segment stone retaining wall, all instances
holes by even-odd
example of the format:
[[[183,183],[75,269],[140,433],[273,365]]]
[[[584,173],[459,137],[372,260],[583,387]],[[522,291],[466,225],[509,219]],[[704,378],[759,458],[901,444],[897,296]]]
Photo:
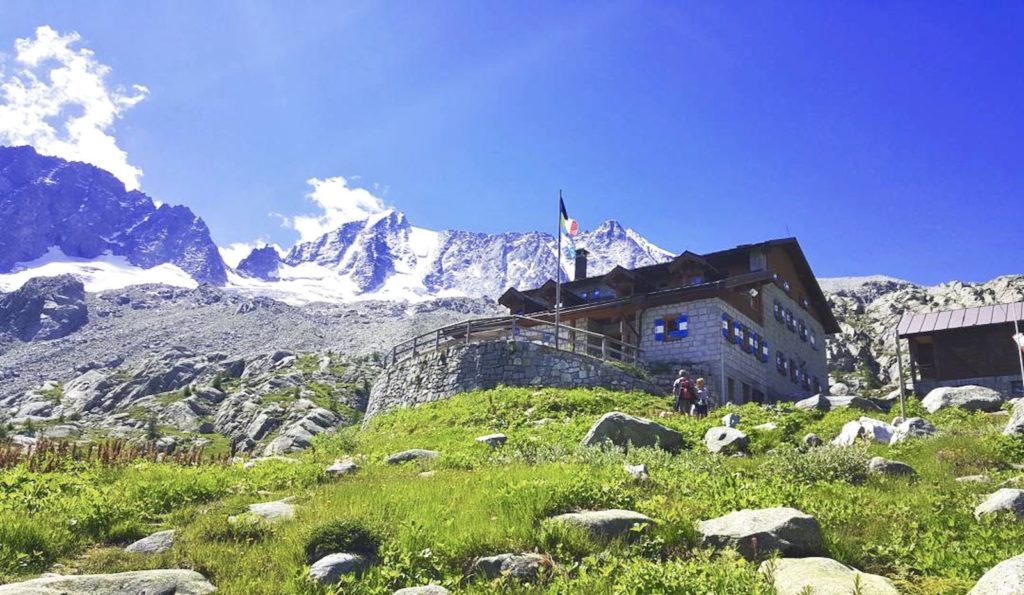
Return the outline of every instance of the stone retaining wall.
[[[614,366],[588,356],[561,351],[547,346],[527,342],[497,341],[456,346],[432,352],[389,366],[376,381],[371,390],[367,410],[367,417],[392,409],[446,399],[463,392],[494,388],[500,385],[568,388],[599,387],[626,391],[631,390],[660,393],[651,382],[636,377]]]
[[[973,385],[986,387],[998,391],[1006,398],[1010,398],[1024,396],[1020,393],[1021,377],[1018,373],[1014,375],[990,377],[980,377],[956,380],[944,380],[940,381],[926,380],[918,380],[915,385],[915,393],[922,397],[935,388],[947,386],[952,387]]]

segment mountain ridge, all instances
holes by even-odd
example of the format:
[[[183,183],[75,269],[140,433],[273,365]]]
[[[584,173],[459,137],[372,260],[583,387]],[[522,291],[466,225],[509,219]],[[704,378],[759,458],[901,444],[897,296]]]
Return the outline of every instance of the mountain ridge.
[[[162,264],[174,264],[199,282],[223,285],[227,280],[225,267],[204,221],[185,206],[156,205],[150,197],[138,191],[127,191],[123,183],[110,173],[91,165],[38,154],[31,146],[0,147],[0,222],[0,273],[11,273],[16,265],[40,259],[55,248],[68,257],[94,259],[107,254],[126,258],[132,265],[145,269]]]

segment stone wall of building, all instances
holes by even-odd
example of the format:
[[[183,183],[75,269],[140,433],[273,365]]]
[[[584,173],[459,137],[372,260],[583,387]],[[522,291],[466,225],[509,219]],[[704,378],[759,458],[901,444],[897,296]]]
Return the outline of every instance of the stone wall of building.
[[[793,383],[788,375],[777,373],[775,364],[777,352],[782,351],[787,360],[791,358],[798,362],[805,362],[805,369],[810,376],[818,378],[824,390],[828,383],[827,356],[825,346],[825,334],[822,326],[795,300],[780,288],[772,283],[763,287],[764,317],[765,321],[763,333],[770,345],[769,362],[765,365],[769,372],[766,380],[769,388],[769,393],[784,398],[800,398],[814,394],[814,387],[805,390],[800,384]],[[790,310],[796,318],[803,321],[816,338],[817,349],[809,341],[803,341],[797,332],[789,330],[783,321],[776,320],[773,313],[774,300],[779,300],[783,307]]]
[[[964,386],[973,385],[986,387],[997,391],[1007,398],[1012,398],[1024,396],[1024,390],[1022,390],[1022,380],[1020,374],[1007,376],[979,377],[966,379],[937,381],[927,380],[918,380],[915,384],[915,393],[921,397],[926,396],[933,389],[945,386]]]
[[[814,394],[814,388],[806,389],[801,384],[793,382],[788,374],[780,374],[776,367],[776,353],[782,351],[787,360],[791,358],[798,363],[803,362],[809,376],[818,378],[824,388],[828,377],[823,328],[792,298],[776,285],[769,284],[762,287],[763,325],[749,318],[721,299],[713,298],[651,308],[643,312],[640,329],[643,358],[648,367],[663,368],[670,374],[680,367],[688,367],[694,376],[703,376],[716,403],[724,403],[729,397],[729,380],[732,380],[732,399],[736,402],[751,398],[755,390],[760,392],[770,401],[799,399]],[[769,355],[767,363],[722,336],[722,314],[748,327],[768,341]],[[773,311],[775,299],[805,323],[816,338],[817,348],[800,338],[799,332],[789,330],[785,323],[775,320]],[[688,336],[657,341],[654,333],[655,321],[661,319],[667,322],[676,318],[682,313],[688,316]]]
[[[655,393],[659,390],[649,381],[639,378],[615,366],[588,356],[561,351],[544,345],[519,341],[497,341],[456,346],[427,353],[389,366],[373,384],[368,402],[367,417],[392,409],[447,399],[457,394],[469,391],[494,388],[500,385],[570,388],[585,387],[602,387],[618,390],[635,390]]]

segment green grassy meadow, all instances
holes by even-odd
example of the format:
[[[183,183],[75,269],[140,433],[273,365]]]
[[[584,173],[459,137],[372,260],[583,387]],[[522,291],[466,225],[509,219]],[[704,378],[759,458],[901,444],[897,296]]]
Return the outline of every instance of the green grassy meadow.
[[[736,409],[751,440],[750,457],[724,457],[706,453],[700,438],[726,411],[702,420],[658,416],[670,407],[667,398],[607,391],[502,388],[378,416],[363,428],[351,427],[320,438],[293,463],[268,461],[246,470],[239,464],[186,467],[168,463],[142,462],[113,467],[72,462],[59,472],[36,473],[22,466],[0,473],[0,582],[23,580],[44,572],[85,573],[176,567],[198,570],[226,594],[291,593],[391,593],[398,588],[436,582],[460,593],[773,593],[755,565],[731,553],[701,549],[694,523],[742,508],[792,506],[815,516],[822,525],[830,557],[865,571],[887,576],[908,594],[963,594],[994,564],[1022,552],[1024,523],[1007,517],[975,521],[972,508],[1002,483],[1022,476],[1010,466],[1024,461],[1024,442],[999,435],[1007,417],[949,411],[924,416],[939,428],[940,435],[892,446],[866,445],[845,449],[825,447],[805,452],[798,445],[808,431],[828,440],[861,411],[807,412],[744,406]],[[306,547],[315,531],[341,521],[360,527],[377,541],[379,563],[363,577],[347,579],[330,590],[307,581]],[[580,440],[597,417],[613,409],[650,418],[682,432],[689,445],[676,456],[650,449],[625,451],[579,447]],[[655,518],[657,527],[629,542],[595,543],[579,532],[546,523],[545,518],[574,509],[627,508]],[[525,586],[502,579],[490,582],[468,575],[469,566],[477,556],[532,551],[549,555],[554,564],[539,583]],[[251,504],[288,497],[296,497],[297,519],[279,524],[231,525],[226,519]],[[148,556],[123,552],[124,544],[167,527],[179,530],[172,551]],[[875,454],[903,461],[917,469],[917,478],[868,477],[863,467]],[[411,448],[438,449],[441,458],[393,466],[383,463],[385,455]],[[361,467],[355,474],[330,480],[323,470],[337,458],[352,457]],[[640,484],[623,470],[623,464],[647,463],[652,481]],[[495,432],[508,434],[508,444],[495,450],[473,439]],[[993,478],[990,484],[959,483],[955,477],[983,473]],[[775,431],[751,430],[764,422],[776,423]],[[909,402],[908,414],[923,414],[916,401]]]

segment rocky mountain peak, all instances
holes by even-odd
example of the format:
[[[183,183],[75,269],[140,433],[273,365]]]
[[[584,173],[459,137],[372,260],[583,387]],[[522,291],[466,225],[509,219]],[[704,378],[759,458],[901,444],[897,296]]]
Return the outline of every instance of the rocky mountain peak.
[[[176,265],[198,281],[222,285],[227,282],[224,264],[204,222],[186,207],[165,205],[158,208],[148,196],[138,191],[128,192],[120,181],[111,174],[91,165],[40,155],[30,147],[0,147],[0,223],[0,273],[10,272],[17,264],[34,261],[56,248],[66,256],[80,258],[96,258],[104,254],[123,256],[133,265],[147,269],[165,263]]]
[[[609,219],[602,223],[589,234],[594,237],[615,238],[621,238],[626,236],[626,229],[617,220]]]
[[[241,274],[250,277],[266,280],[276,280],[278,277],[278,271],[281,264],[281,259],[274,247],[270,246],[263,246],[252,250],[249,255],[238,264],[237,271]]]

